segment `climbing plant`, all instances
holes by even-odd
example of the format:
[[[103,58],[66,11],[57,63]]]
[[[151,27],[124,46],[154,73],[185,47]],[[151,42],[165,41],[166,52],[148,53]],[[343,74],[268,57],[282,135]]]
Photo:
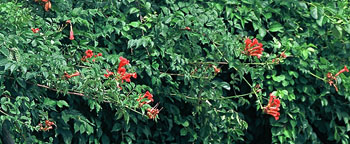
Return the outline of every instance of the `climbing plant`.
[[[214,1],[194,0],[186,1],[166,0],[162,1],[148,0],[78,0],[35,0],[19,1],[3,0],[0,4],[0,93],[1,109],[0,122],[2,142],[29,143],[259,143],[349,143],[350,74],[348,69],[350,58],[349,33],[350,35],[349,6],[348,1],[330,2],[324,1],[270,0]]]

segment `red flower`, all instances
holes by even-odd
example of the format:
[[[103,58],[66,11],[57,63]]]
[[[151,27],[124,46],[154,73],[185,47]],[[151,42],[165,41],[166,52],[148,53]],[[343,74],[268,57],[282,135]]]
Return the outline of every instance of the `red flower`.
[[[258,43],[258,40],[255,38],[254,38],[252,43],[251,39],[247,38],[245,41],[245,48],[243,53],[250,56],[257,56],[260,60],[261,55],[262,57],[262,51],[265,50],[261,47],[263,46],[262,43]]]
[[[71,20],[67,20],[66,23],[69,24],[71,23]]]
[[[286,58],[288,57],[285,55],[285,51],[284,50],[281,54],[281,57]]]
[[[150,91],[147,91],[144,96],[144,97],[148,97],[146,98],[152,102],[155,101],[153,99],[153,95],[148,92]]]
[[[78,71],[76,71],[76,72],[71,75],[70,75],[66,72],[64,72],[64,77],[67,79],[69,79],[76,76],[80,76],[80,72]]]
[[[67,80],[68,79],[72,77],[66,72],[64,72],[64,76]]]
[[[275,98],[277,97],[273,95],[272,94],[271,92],[270,97],[268,105],[263,108],[265,113],[269,114],[273,116],[274,116],[275,120],[278,120],[280,115],[279,111],[280,109],[279,110],[280,104],[280,100]]]
[[[48,0],[40,0],[43,2],[48,2]]]
[[[128,61],[125,57],[124,59],[122,56],[118,59],[120,59],[120,61],[118,69],[128,64],[129,64],[129,59]]]
[[[77,71],[71,75],[71,77],[80,76],[80,72],[78,71]]]
[[[344,72],[349,72],[349,71],[345,65],[344,68],[338,72],[335,76],[335,77]]]
[[[40,32],[38,31],[41,29],[37,28],[32,28],[31,29],[33,32],[34,33]]]
[[[136,79],[137,77],[137,75],[135,71],[132,75],[132,77]]]
[[[151,93],[150,94],[148,90],[143,96],[144,97],[140,97],[136,100],[140,102],[145,98],[146,98],[150,101],[147,102],[144,102],[140,103],[140,108],[143,104],[147,104],[154,101],[153,96]]]
[[[71,25],[70,35],[69,39],[72,40],[74,40],[74,35],[73,30]]]
[[[37,125],[40,126],[40,130],[45,131],[47,131],[53,128],[52,125],[53,125],[57,126],[54,124],[55,123],[48,120],[45,120],[45,127],[42,127],[44,126],[40,123]]]
[[[190,31],[191,31],[191,28],[189,27],[185,27],[185,30]]]
[[[98,56],[102,56],[102,53],[98,53],[97,57]]]
[[[126,82],[130,82],[132,80],[130,79],[132,75],[133,74],[127,73],[126,74],[122,76],[122,84],[125,79]]]
[[[221,69],[220,71],[220,68],[217,68],[214,64],[212,67],[214,68],[214,72],[217,74],[220,73]]]
[[[44,7],[45,11],[49,11],[50,8],[51,10],[51,2],[49,1],[47,2],[46,2]]]
[[[118,67],[118,72],[116,72],[123,76],[126,72],[126,69],[123,67],[119,68]]]
[[[86,50],[85,53],[87,58],[91,58],[93,55],[93,51],[89,49],[90,50]]]
[[[108,70],[108,69],[106,69],[107,74],[104,74],[104,75],[107,79],[110,75],[114,75],[114,73],[109,71]]]

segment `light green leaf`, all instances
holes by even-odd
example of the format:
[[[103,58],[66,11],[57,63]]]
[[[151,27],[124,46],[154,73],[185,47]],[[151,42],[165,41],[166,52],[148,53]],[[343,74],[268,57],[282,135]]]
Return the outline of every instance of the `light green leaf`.
[[[317,7],[311,7],[310,13],[311,15],[314,19],[318,19],[318,14]]]
[[[276,22],[274,22],[274,23],[270,25],[269,31],[272,32],[278,32],[276,31],[282,32],[283,27],[280,23]]]
[[[63,100],[59,100],[57,103],[57,106],[61,108],[64,106],[69,107],[68,103],[67,102]]]

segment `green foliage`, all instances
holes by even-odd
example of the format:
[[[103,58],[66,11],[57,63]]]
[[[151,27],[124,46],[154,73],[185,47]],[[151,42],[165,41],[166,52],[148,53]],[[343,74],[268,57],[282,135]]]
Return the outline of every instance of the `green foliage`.
[[[326,76],[328,72],[335,74],[346,65],[349,66],[350,56],[350,40],[349,3],[345,1],[336,2],[316,1],[276,0],[208,1],[198,0],[186,1],[166,0],[162,1],[142,0],[121,0],[117,1],[101,0],[51,0],[52,7],[47,13],[39,3],[32,1],[11,1],[3,0],[0,4],[0,77],[1,125],[8,119],[11,125],[10,131],[16,143],[217,143],[258,143],[349,143],[350,74],[346,72],[337,76],[335,81],[339,91],[329,84]],[[118,83],[112,78],[105,78],[106,69],[117,74],[120,55],[130,60],[130,65],[126,65],[127,72],[136,72],[138,77],[130,82]],[[243,54],[246,38],[256,38],[263,44],[264,51],[261,59]],[[271,116],[264,113],[263,106],[267,105],[269,96],[273,92],[281,102],[280,117],[277,121]],[[154,102],[139,107],[138,99],[147,91],[153,94]],[[162,109],[154,121],[148,118],[146,111],[159,102],[158,108]],[[90,62],[81,61],[85,51],[91,49],[95,54],[102,53],[101,57],[86,59]],[[46,120],[54,121],[55,125],[51,130],[43,131],[38,124]],[[69,40],[70,26],[66,20],[71,20],[75,40]],[[80,71],[80,75],[69,79],[64,78],[65,71],[69,74]],[[31,28],[39,28],[39,33],[33,33]],[[288,58],[282,58],[282,53],[286,54]],[[217,67],[221,72],[216,72]]]

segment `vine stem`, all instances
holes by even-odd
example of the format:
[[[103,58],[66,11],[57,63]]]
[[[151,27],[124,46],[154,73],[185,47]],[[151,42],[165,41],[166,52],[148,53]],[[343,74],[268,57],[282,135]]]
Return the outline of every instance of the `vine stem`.
[[[249,93],[238,95],[231,96],[218,98],[218,100],[227,99],[236,98],[243,97],[254,93],[252,92]]]
[[[318,79],[323,80],[321,81],[326,81],[326,79],[324,78],[322,78],[313,73],[309,71],[308,73]]]
[[[254,92],[249,92],[251,93],[248,93],[237,95],[230,96],[226,97],[222,97],[215,99],[204,98],[200,98],[202,100],[222,100],[226,99],[237,98],[247,96],[251,94],[254,94]],[[198,100],[199,98],[191,97],[189,96],[185,96],[186,98],[194,100]],[[172,95],[178,95],[176,94],[169,94]]]
[[[243,79],[248,85],[249,85],[256,97],[260,106],[260,109],[264,109],[263,108],[261,101],[262,101],[261,99],[253,88],[253,87],[244,76]],[[224,56],[220,49],[217,48],[219,47],[217,47],[215,42],[213,42],[213,44],[215,48],[220,54],[224,60],[225,60],[228,64],[229,62]],[[234,65],[233,67],[237,72],[238,70]]]
[[[182,74],[169,73],[165,72],[160,72],[161,74],[165,73],[163,74],[167,74],[175,76],[180,76],[184,77],[186,75]],[[209,79],[209,77],[202,77],[194,76],[190,75],[189,77],[200,79],[200,78]]]
[[[90,98],[90,97],[87,96],[82,93],[72,92],[69,91],[66,93],[79,96],[86,97]],[[55,91],[62,92],[57,90],[58,89],[51,88],[47,86],[39,84],[36,85],[39,87],[45,88],[50,90]],[[133,109],[127,106],[123,106],[126,108],[130,110],[143,116],[146,116],[140,112]],[[112,101],[104,100],[103,101],[103,102],[108,103],[112,103]],[[97,100],[96,99],[96,98],[92,98],[93,99]]]
[[[0,112],[5,115],[7,116],[11,116],[10,115],[0,109]]]

